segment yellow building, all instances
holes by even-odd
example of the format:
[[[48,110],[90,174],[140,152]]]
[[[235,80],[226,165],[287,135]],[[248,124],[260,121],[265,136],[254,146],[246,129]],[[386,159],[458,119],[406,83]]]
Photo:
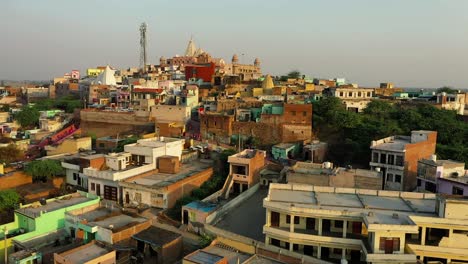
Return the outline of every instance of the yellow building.
[[[50,156],[62,154],[72,154],[77,153],[81,150],[91,150],[92,148],[92,144],[91,137],[84,137],[80,138],[68,138],[63,141],[63,142],[56,146],[46,146],[45,149],[47,152],[47,156]]]
[[[104,68],[100,67],[96,68],[88,68],[87,71],[86,70],[88,76],[97,76],[103,72],[104,70]]]
[[[268,196],[264,200],[263,204],[266,209],[266,223],[263,230],[266,244],[322,259],[345,259],[351,263],[365,262],[372,263],[416,263],[418,259],[426,263],[430,261],[440,261],[440,263],[464,263],[468,261],[468,226],[467,221],[468,201],[461,198],[449,198],[439,197],[434,194],[327,187],[297,184],[271,184]]]

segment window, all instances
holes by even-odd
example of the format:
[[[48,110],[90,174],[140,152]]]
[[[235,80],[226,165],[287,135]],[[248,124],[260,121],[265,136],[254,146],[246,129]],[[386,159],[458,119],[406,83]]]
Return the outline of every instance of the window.
[[[402,177],[401,175],[395,175],[395,180],[394,181],[398,183],[401,183]]]
[[[307,112],[304,111],[303,114],[304,117],[307,116]]]
[[[105,144],[103,143],[99,143],[99,147],[102,148],[106,147],[105,146]]]
[[[141,193],[135,193],[135,200],[139,203],[141,203],[142,200]]]
[[[78,176],[78,173],[73,173],[73,180],[76,181]]]
[[[91,191],[95,191],[95,183],[91,183]]]
[[[280,247],[280,240],[278,240],[273,238],[272,237],[270,241],[271,245],[275,246]]]
[[[388,157],[388,164],[394,165],[392,164],[394,164],[394,160],[395,158],[394,157],[396,156],[392,155],[389,154]]]
[[[452,194],[455,195],[462,195],[464,194],[464,190],[461,188],[454,186],[453,186],[452,190]]]
[[[294,116],[296,116],[296,111],[291,111],[291,114]]]
[[[417,179],[417,186],[420,187],[421,185],[421,180],[419,179]]]
[[[358,97],[362,97],[362,93],[360,92],[358,92]]]
[[[393,182],[394,180],[394,176],[393,178],[394,175],[389,173],[388,175],[387,173],[387,182]]]
[[[286,223],[289,224],[290,224],[291,220],[291,216],[290,215],[286,215]],[[294,217],[294,224],[299,224],[300,220],[299,217]]]
[[[386,154],[380,154],[380,163],[386,164],[387,163],[386,160]]]
[[[339,96],[342,97],[344,96],[344,93],[342,92],[340,92]]]
[[[335,228],[343,228],[343,221],[341,220],[335,220],[334,223]]]
[[[378,163],[378,161],[379,153],[375,152],[373,152],[372,161],[373,162]]]
[[[352,91],[351,93],[350,91],[348,94],[348,97],[352,97],[353,95]]]
[[[403,156],[399,155],[398,155],[396,157],[396,163],[395,165],[399,166],[403,166]]]

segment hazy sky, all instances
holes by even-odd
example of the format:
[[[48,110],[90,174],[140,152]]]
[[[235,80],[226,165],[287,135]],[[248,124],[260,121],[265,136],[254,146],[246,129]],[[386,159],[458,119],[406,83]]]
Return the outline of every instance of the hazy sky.
[[[296,69],[311,77],[345,77],[350,81],[364,85],[376,85],[382,81],[393,81],[397,86],[412,87],[439,87],[445,85],[468,89],[468,0],[243,0],[148,0],[144,1],[96,0],[0,0],[0,79],[51,79],[73,69],[84,70],[89,67],[108,64],[121,68],[139,65],[139,24],[146,21],[148,25],[149,45],[149,63],[158,63],[161,54],[167,57],[184,53],[189,38],[192,34],[197,44],[214,56],[230,61],[232,54],[238,53],[241,61],[250,63],[258,56],[262,63],[263,72],[277,75]]]

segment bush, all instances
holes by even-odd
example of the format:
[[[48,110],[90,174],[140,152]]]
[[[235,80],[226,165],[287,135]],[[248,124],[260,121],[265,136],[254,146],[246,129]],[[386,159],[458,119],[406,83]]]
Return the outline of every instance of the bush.
[[[15,207],[19,204],[20,200],[20,195],[14,190],[10,190],[12,189],[8,190],[4,190],[0,191],[0,211],[16,208]]]
[[[56,160],[51,160],[45,159],[47,160],[36,160],[31,162],[26,165],[25,172],[33,177],[33,181],[46,181],[58,175],[61,175],[64,171],[63,167],[62,167],[60,162]]]

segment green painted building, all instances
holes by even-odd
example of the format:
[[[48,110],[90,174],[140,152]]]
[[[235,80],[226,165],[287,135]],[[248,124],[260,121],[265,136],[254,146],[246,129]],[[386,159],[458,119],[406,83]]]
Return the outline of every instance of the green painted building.
[[[6,245],[8,249],[8,253],[13,253],[13,244],[17,243],[21,244],[36,237],[42,236],[56,231],[65,227],[65,212],[98,204],[100,200],[98,196],[84,192],[78,191],[76,193],[46,200],[44,204],[37,202],[26,205],[20,205],[19,209],[15,210],[14,222],[0,226],[0,240],[3,242],[5,234],[4,229],[8,230]],[[0,243],[0,259],[4,260],[4,243]]]
[[[272,148],[272,154],[273,158],[277,160],[282,159],[291,159],[295,157],[299,154],[300,149],[299,144],[293,143],[279,143],[281,144],[274,145]]]

